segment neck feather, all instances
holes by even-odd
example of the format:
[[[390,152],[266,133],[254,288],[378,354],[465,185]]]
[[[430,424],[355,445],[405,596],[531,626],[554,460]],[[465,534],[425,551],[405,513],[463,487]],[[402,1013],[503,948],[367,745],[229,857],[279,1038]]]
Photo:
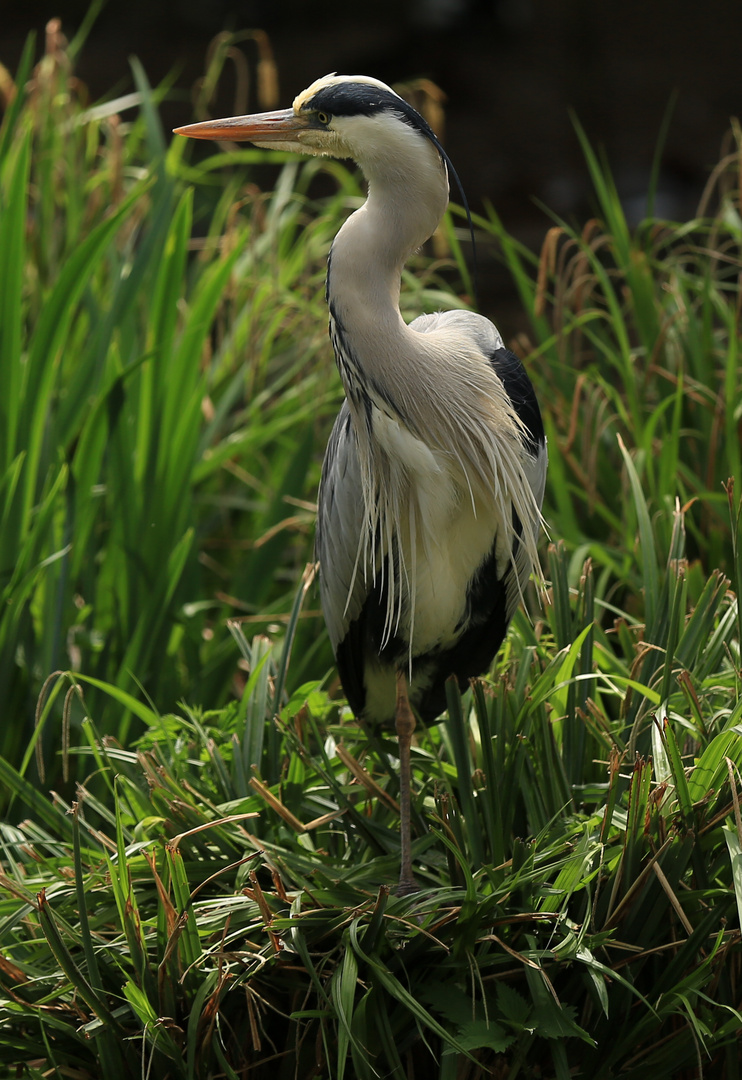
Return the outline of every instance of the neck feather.
[[[333,243],[328,281],[328,300],[333,318],[361,368],[372,376],[376,358],[383,354],[400,359],[406,352],[398,340],[409,332],[400,316],[399,305],[401,271],[407,259],[435,231],[449,201],[446,171],[435,147],[421,136],[394,156],[393,162],[373,157],[359,162],[368,181],[368,196],[364,206],[346,221]]]

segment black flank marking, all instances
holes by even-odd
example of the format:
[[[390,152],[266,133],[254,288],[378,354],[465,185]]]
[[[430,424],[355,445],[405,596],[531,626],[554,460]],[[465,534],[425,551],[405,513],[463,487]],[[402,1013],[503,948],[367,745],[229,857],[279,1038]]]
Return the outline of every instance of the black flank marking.
[[[505,348],[497,348],[492,355],[491,363],[495,372],[502,382],[516,412],[525,425],[531,437],[527,442],[527,448],[534,458],[545,443],[545,434],[540,410],[532,384],[520,359],[511,351]]]
[[[350,623],[347,633],[336,649],[336,661],[342,685],[349,703],[355,715],[361,717],[366,703],[364,676],[367,664],[373,663],[388,667],[392,681],[397,667],[406,663],[407,653],[407,643],[398,636],[392,636],[382,648],[387,609],[387,584],[389,580],[389,568],[387,559],[383,568],[377,568],[377,581],[370,589],[358,617]],[[395,561],[392,571],[398,583],[398,569]],[[394,716],[389,716],[389,723],[393,722]],[[381,586],[382,577],[385,584]]]
[[[365,707],[366,695],[364,680],[365,659],[363,623],[362,617],[350,623],[345,636],[336,648],[336,660],[338,671],[345,696],[355,716],[361,718]]]
[[[445,650],[439,649],[413,658],[411,698],[425,724],[434,723],[446,708],[445,680],[453,673],[464,691],[470,679],[488,670],[507,633],[507,584],[512,568],[501,578],[497,577],[495,542],[470,583],[467,596],[467,613],[459,629],[461,634],[453,646]],[[349,627],[346,636],[338,647],[336,657],[341,680],[350,705],[356,715],[360,715],[365,705],[364,668],[369,661],[388,667],[390,680],[399,666],[406,667],[408,645],[400,636],[394,636],[381,649],[386,615],[386,591],[377,584],[370,590],[359,616]],[[431,681],[422,694],[415,694],[415,673],[426,674]],[[385,720],[391,724],[394,718],[390,716]]]

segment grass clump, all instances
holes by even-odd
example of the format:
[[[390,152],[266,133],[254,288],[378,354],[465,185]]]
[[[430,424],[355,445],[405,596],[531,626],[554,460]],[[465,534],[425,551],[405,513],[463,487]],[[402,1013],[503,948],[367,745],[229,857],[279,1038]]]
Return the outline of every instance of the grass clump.
[[[358,726],[326,679],[329,654],[311,603],[310,533],[319,456],[339,395],[329,382],[322,267],[331,236],[360,195],[356,177],[337,164],[289,162],[249,149],[187,161],[187,143],[163,138],[153,93],[138,68],[134,119],[113,119],[121,103],[91,108],[77,97],[58,27],[38,68],[27,53],[0,131],[0,366],[2,418],[0,676],[9,688],[0,767],[6,810],[0,829],[0,1066],[13,1076],[136,1077],[436,1077],[738,1078],[740,929],[742,898],[739,408],[740,211],[738,141],[718,166],[699,219],[679,225],[651,218],[630,231],[606,170],[585,147],[601,216],[581,230],[559,222],[538,258],[521,249],[494,217],[478,226],[497,236],[531,321],[528,364],[543,403],[550,442],[548,604],[516,618],[491,674],[462,695],[452,686],[446,721],[418,734],[412,757],[416,896],[393,895],[399,860],[397,742]],[[405,276],[407,308],[461,302],[439,283],[439,263],[420,259],[421,277]],[[31,775],[30,754],[41,730],[56,750],[51,798]],[[278,171],[270,195],[254,186],[258,167],[269,160]],[[325,169],[333,194],[315,198],[314,178]],[[37,728],[29,715],[41,689]]]
[[[652,511],[670,510],[676,498],[694,510],[687,515],[690,558],[700,560],[705,569],[731,567],[731,537],[723,484],[730,477],[741,478],[740,436],[742,381],[739,346],[742,221],[739,190],[740,128],[734,122],[720,162],[710,178],[696,219],[677,224],[649,215],[631,230],[609,172],[577,128],[595,190],[595,217],[579,227],[559,220],[547,233],[540,256],[527,251],[509,237],[493,211],[482,227],[497,237],[531,323],[531,332],[520,344],[531,353],[530,364],[544,399],[555,403],[549,414],[552,517],[559,522],[559,535],[577,548],[588,549],[595,562],[620,575],[620,561],[632,546],[637,520],[623,516],[623,507],[631,504],[617,434],[631,451]],[[670,529],[671,515],[665,515],[666,529]]]
[[[116,1077],[138,1076],[142,1067],[162,1076],[404,1076],[570,1075],[675,1077],[693,1061],[701,1074],[735,1076],[740,1018],[734,973],[740,959],[739,788],[742,742],[732,651],[738,648],[735,599],[722,580],[690,611],[681,572],[682,516],[677,517],[675,548],[656,557],[659,586],[681,624],[667,697],[657,667],[642,684],[632,638],[612,642],[589,562],[575,591],[555,587],[548,622],[537,631],[519,616],[490,683],[476,682],[463,699],[453,691],[447,722],[422,733],[413,754],[416,871],[422,891],[402,901],[389,891],[398,869],[396,743],[370,739],[315,683],[302,686],[276,709],[286,661],[262,637],[245,644],[255,674],[239,707],[158,717],[141,709],[149,730],[130,750],[95,734],[91,719],[84,722],[87,744],[76,749],[104,785],[102,794],[81,785],[71,809],[60,799],[49,805],[6,765],[3,782],[32,809],[32,819],[2,828],[3,1041],[0,1057],[14,1063],[22,1035],[31,1070],[49,1062],[93,1077],[102,1063]],[[550,553],[555,583],[566,578],[570,560],[562,545]],[[631,727],[627,687],[645,703]],[[628,755],[630,739],[647,742],[648,754]],[[698,635],[697,620],[708,621],[713,633]]]
[[[214,185],[213,161],[197,169],[183,163],[184,140],[167,145],[143,71],[134,67],[138,90],[128,98],[88,109],[78,95],[58,27],[35,69],[28,48],[16,81],[17,94],[4,116],[0,146],[1,427],[0,502],[0,676],[9,708],[21,722],[2,726],[2,751],[14,761],[29,743],[35,702],[48,672],[74,667],[138,696],[137,681],[160,703],[172,707],[181,695],[223,704],[234,666],[234,650],[213,628],[237,610],[287,612],[307,556],[317,469],[311,451],[317,429],[334,406],[335,392],[326,388],[322,278],[332,204],[336,214],[355,189],[349,177],[323,216],[313,216],[304,190],[310,181],[301,164],[286,165],[271,196],[253,195],[244,214],[233,209],[245,195],[245,167],[261,157],[244,153],[219,160],[220,180]],[[199,220],[209,231],[191,256],[195,193]],[[108,728],[105,696],[99,722]]]

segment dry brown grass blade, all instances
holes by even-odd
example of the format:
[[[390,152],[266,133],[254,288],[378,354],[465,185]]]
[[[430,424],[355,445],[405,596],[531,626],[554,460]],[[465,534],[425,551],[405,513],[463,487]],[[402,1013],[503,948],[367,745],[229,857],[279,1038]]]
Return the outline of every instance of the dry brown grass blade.
[[[538,271],[534,309],[536,316],[543,316],[546,308],[546,299],[548,279],[554,274],[556,263],[556,253],[558,244],[563,232],[560,226],[554,226],[548,230],[542,246],[538,267]]]
[[[182,840],[196,834],[215,827],[259,816],[258,812],[247,812],[241,814],[231,815],[208,822],[202,824],[193,828],[178,834],[169,841],[169,845],[176,850]]]
[[[546,986],[557,1005],[561,1008],[561,1003],[554,987],[545,971],[534,961],[525,956],[509,946],[500,938],[496,934],[492,933],[486,936],[485,940],[492,940],[497,944],[508,954],[525,966],[539,972],[543,979]]]
[[[395,812],[399,814],[399,804],[382,788],[376,782],[360,763],[341,744],[336,747],[336,755],[346,767],[364,788],[371,794],[381,800]]]
[[[661,868],[659,863],[655,862],[652,868],[679,919],[689,936],[693,933],[693,927],[682,908],[678,899],[667,878]]]
[[[281,951],[282,945],[279,937],[272,928],[273,914],[258,881],[257,876],[254,871],[249,874],[252,888],[244,891],[257,901],[257,903],[267,931],[271,940],[273,950],[277,953]]]
[[[292,829],[298,833],[303,833],[307,831],[307,827],[290,811],[283,804],[258,778],[252,777],[249,782],[252,788]]]

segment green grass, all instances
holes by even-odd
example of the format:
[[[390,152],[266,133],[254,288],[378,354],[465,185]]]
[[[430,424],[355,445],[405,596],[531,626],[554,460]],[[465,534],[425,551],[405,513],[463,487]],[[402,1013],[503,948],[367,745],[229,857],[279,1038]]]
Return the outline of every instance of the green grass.
[[[323,260],[340,220],[362,197],[356,176],[341,165],[290,160],[247,149],[190,159],[191,144],[164,136],[144,73],[136,66],[137,108],[115,119],[116,103],[91,109],[76,99],[64,51],[32,70],[28,52],[0,130],[0,673],[6,719],[0,729],[0,1075],[20,1077],[207,1078],[542,1077],[739,1079],[742,784],[740,467],[740,139],[736,127],[696,220],[627,226],[606,165],[583,143],[595,189],[596,219],[581,227],[557,222],[538,257],[520,247],[493,214],[477,221],[482,247],[496,239],[532,324],[521,346],[544,408],[551,453],[544,560],[549,602],[518,614],[490,676],[450,695],[446,722],[418,732],[413,750],[413,855],[421,892],[404,900],[393,895],[399,860],[397,743],[359,727],[340,698],[311,580],[312,513],[322,448],[341,394],[326,339]],[[446,222],[453,259],[420,258],[405,276],[405,314],[461,302],[445,283],[459,273],[459,232]],[[276,180],[260,190],[267,162]]]
[[[715,580],[691,612],[681,571],[682,520],[677,518],[674,549],[656,555],[657,605],[674,611],[678,630],[674,652],[648,668],[635,660],[636,627],[627,627],[628,655],[614,641],[588,562],[577,590],[561,589],[570,564],[563,546],[550,551],[555,585],[547,623],[536,628],[520,615],[488,685],[478,683],[463,699],[453,693],[448,723],[423,732],[413,753],[418,897],[400,901],[390,891],[398,863],[395,742],[372,742],[314,683],[298,688],[269,727],[285,677],[282,657],[262,637],[245,644],[255,672],[239,705],[208,714],[192,709],[161,717],[140,707],[149,732],[129,749],[96,736],[93,719],[84,722],[85,744],[75,749],[104,790],[79,788],[71,816],[63,800],[50,804],[6,764],[2,781],[30,810],[31,818],[1,830],[5,896],[1,901],[5,1038],[0,1058],[15,1063],[21,1030],[30,1060],[129,1077],[145,1066],[160,1076],[264,1075],[321,1076],[486,1075],[506,1061],[513,1074],[616,1076],[677,1076],[690,1060],[707,1064],[711,1075],[736,1076],[739,1015],[733,972],[739,960],[740,850],[737,793],[742,747],[736,673],[727,652],[737,648],[736,605],[723,580]],[[632,726],[627,688],[642,702]],[[631,741],[647,743],[647,754],[629,755]],[[663,699],[665,665],[673,673]]]
[[[137,683],[167,708],[184,695],[218,704],[225,702],[235,655],[228,637],[211,631],[233,612],[287,611],[308,553],[312,516],[305,503],[317,486],[313,442],[336,406],[337,390],[328,386],[322,312],[322,269],[331,224],[310,214],[313,209],[301,189],[310,182],[301,165],[287,164],[272,196],[253,198],[246,215],[231,211],[245,184],[243,165],[258,160],[248,153],[207,163],[197,171],[183,162],[184,139],[167,146],[143,74],[136,68],[141,108],[130,122],[84,110],[61,92],[64,70],[47,56],[15,114],[6,113],[0,176],[3,313],[0,355],[2,427],[0,569],[0,675],[10,710],[27,722],[3,726],[3,752],[12,759],[28,742],[38,691],[48,672],[73,666],[137,694]],[[208,231],[193,257],[194,179],[200,228]],[[339,208],[356,190],[351,178],[332,202]],[[120,715],[109,721],[103,697],[103,727],[122,732]]]
[[[709,183],[702,217],[678,224],[649,216],[633,231],[629,229],[607,166],[600,162],[577,126],[594,188],[595,217],[578,227],[559,220],[548,233],[539,256],[522,248],[506,232],[494,211],[480,223],[486,234],[497,238],[531,323],[531,333],[522,344],[544,399],[555,403],[547,418],[552,455],[550,516],[559,520],[559,536],[572,545],[583,548],[611,574],[622,574],[621,563],[636,531],[636,521],[623,515],[628,493],[617,436],[621,436],[635,461],[652,513],[671,510],[676,499],[692,508],[687,515],[689,557],[700,560],[704,571],[731,566],[730,530],[723,485],[729,476],[741,479],[742,366],[739,352],[741,216],[737,170],[742,136],[734,124],[727,153]],[[665,540],[669,540],[672,516],[665,513]]]

